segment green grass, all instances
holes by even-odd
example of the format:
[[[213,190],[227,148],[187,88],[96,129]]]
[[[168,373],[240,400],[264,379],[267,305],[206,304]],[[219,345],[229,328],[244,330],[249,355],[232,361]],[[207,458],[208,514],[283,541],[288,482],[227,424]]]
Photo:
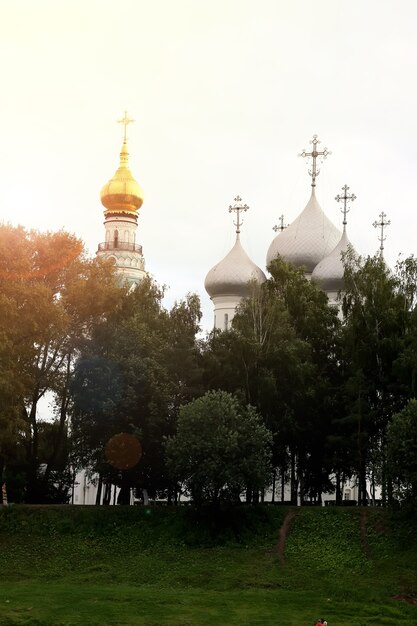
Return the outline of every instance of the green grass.
[[[0,625],[43,625],[134,624],[146,626],[209,626],[312,625],[317,617],[326,616],[330,626],[417,625],[417,607],[391,598],[397,594],[417,595],[417,545],[411,523],[396,527],[386,511],[370,509],[367,513],[367,554],[360,531],[360,509],[301,509],[292,523],[286,544],[285,563],[281,565],[277,553],[278,531],[288,510],[283,508],[240,509],[215,520],[208,516],[202,520],[186,510],[167,510],[115,507],[12,507],[0,511]]]

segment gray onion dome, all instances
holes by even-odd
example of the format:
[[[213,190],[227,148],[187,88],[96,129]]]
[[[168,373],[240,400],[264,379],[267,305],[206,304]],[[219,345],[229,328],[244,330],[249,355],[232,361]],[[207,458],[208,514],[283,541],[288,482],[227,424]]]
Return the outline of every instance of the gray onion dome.
[[[346,231],[345,229],[339,242],[329,255],[322,260],[314,269],[312,273],[311,279],[316,281],[323,290],[327,292],[337,292],[343,288],[344,266],[342,260],[342,254],[347,252],[349,249],[355,254],[353,247],[348,238]]]
[[[264,272],[250,259],[241,245],[238,235],[235,244],[229,253],[217,264],[208,272],[205,281],[205,289],[211,298],[216,296],[229,295],[241,297],[247,297],[250,293],[249,282],[254,280],[259,283],[265,282],[266,278]]]
[[[314,187],[310,199],[302,212],[288,228],[274,238],[270,246],[267,255],[267,266],[279,256],[299,267],[304,266],[307,273],[311,273],[319,262],[335,248],[340,238],[340,232],[327,217],[321,208],[316,198]]]

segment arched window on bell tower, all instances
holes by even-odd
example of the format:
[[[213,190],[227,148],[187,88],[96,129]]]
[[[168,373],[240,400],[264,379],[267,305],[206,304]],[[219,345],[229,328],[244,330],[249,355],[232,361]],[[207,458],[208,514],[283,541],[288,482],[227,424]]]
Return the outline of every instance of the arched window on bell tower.
[[[117,248],[118,246],[118,229],[115,229],[114,234],[114,247]]]

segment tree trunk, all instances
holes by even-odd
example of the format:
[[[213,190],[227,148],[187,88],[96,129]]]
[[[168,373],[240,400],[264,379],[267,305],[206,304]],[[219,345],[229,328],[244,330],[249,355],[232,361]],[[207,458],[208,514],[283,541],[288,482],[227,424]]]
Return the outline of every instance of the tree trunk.
[[[100,505],[101,503],[102,485],[103,485],[101,475],[99,475],[99,478],[97,488],[96,498],[95,505]]]
[[[71,373],[71,352],[67,357],[67,361],[66,376],[64,386],[62,390],[62,395],[60,409],[59,425],[58,428],[57,435],[53,451],[47,466],[44,477],[46,482],[48,482],[51,472],[58,458],[62,448],[67,417],[67,411],[69,403],[69,384]]]
[[[359,464],[358,465],[358,482],[359,486],[358,503],[360,505],[366,506],[366,451],[364,448],[365,444],[362,429],[362,398],[360,390],[358,396],[358,431],[357,435]]]
[[[291,474],[290,478],[291,496],[291,504],[296,507],[297,504],[297,493],[298,487],[296,475],[296,462],[295,453],[291,451],[291,470],[290,468]]]
[[[126,485],[122,485],[120,489],[119,494],[117,500],[117,504],[120,505],[130,505],[130,487]]]
[[[39,499],[38,494],[38,478],[37,474],[38,466],[38,447],[39,443],[37,421],[36,417],[37,409],[37,405],[39,394],[39,388],[36,386],[32,399],[31,409],[28,417],[29,423],[29,435],[30,439],[29,444],[29,455],[27,469],[27,484],[26,501],[32,504],[37,503]]]
[[[110,505],[111,497],[111,483],[107,482],[105,485],[104,492],[103,501],[103,505]]]
[[[274,502],[275,502],[275,495],[276,477],[276,468],[274,468],[273,473],[272,491],[271,501]]]
[[[364,458],[362,458],[361,461],[359,476],[360,494],[361,497],[359,503],[363,506],[367,506],[366,480],[366,463]]]
[[[118,495],[117,502],[118,505],[130,505],[130,499],[131,491],[129,482],[126,475],[125,471],[122,471],[121,483],[121,487]]]
[[[5,468],[5,461],[4,457],[0,455],[0,506],[4,503],[3,500],[3,475]]]
[[[304,474],[303,470],[299,467],[298,468],[297,474],[298,478],[299,489],[299,493],[300,505],[304,504],[305,497],[304,480]]]
[[[373,469],[372,471],[371,490],[372,505],[375,506],[375,473]]]
[[[336,470],[336,505],[340,506],[342,503],[341,484],[341,479],[340,470]]]
[[[392,478],[389,472],[387,472],[387,499],[388,505],[392,505],[393,501],[393,485]]]

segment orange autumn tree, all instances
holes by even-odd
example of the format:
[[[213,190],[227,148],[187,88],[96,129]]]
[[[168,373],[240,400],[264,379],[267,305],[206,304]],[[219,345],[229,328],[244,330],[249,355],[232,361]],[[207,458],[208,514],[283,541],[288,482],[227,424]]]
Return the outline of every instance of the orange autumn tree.
[[[6,463],[20,455],[26,474],[25,500],[29,502],[45,501],[48,481],[57,459],[60,454],[66,434],[67,414],[70,402],[70,384],[75,361],[96,323],[117,307],[123,289],[118,285],[112,265],[95,259],[89,259],[80,240],[64,231],[43,233],[2,225],[0,229],[0,447],[0,475]],[[44,472],[39,472],[39,435],[40,431],[39,402],[48,393],[52,399],[54,427],[54,442],[47,459],[42,459]]]

